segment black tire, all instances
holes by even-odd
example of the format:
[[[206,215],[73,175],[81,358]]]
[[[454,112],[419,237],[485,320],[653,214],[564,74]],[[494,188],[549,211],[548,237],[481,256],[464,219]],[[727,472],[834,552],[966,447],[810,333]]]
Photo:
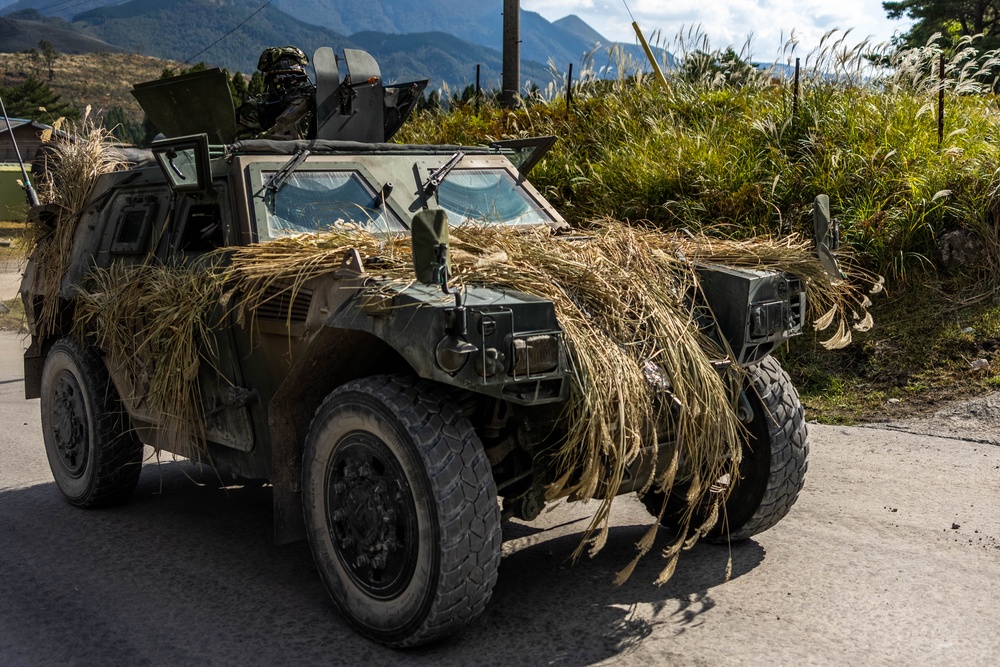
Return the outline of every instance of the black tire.
[[[143,445],[136,437],[116,391],[101,360],[92,349],[83,347],[75,338],[64,338],[54,344],[46,357],[41,380],[41,414],[43,437],[48,461],[57,486],[69,502],[80,507],[92,508],[112,505],[125,501],[135,488],[141,472]]]
[[[755,416],[747,426],[749,437],[744,440],[739,475],[715,526],[704,538],[709,541],[721,543],[744,540],[774,526],[789,512],[803,486],[808,465],[808,437],[803,407],[789,377],[773,357],[768,356],[748,371],[749,386],[746,393]],[[683,510],[683,490],[677,490],[668,503],[662,524],[676,529],[678,518]],[[655,516],[659,516],[664,496],[650,491],[642,499],[648,511]]]
[[[433,384],[408,377],[378,376],[347,383],[330,394],[318,409],[306,439],[303,469],[303,502],[307,531],[314,558],[330,596],[357,631],[383,644],[396,647],[416,646],[451,634],[483,611],[496,581],[501,549],[500,514],[490,466],[474,428]]]

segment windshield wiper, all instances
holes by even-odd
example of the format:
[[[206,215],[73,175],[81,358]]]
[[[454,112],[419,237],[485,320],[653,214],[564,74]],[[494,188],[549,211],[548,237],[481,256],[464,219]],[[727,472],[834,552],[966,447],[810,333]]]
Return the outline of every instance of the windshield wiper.
[[[455,168],[465,155],[462,151],[458,151],[444,165],[431,174],[428,180],[423,187],[424,196],[429,196],[435,192],[451,170]]]
[[[255,195],[259,195],[261,192],[266,191],[265,197],[270,196],[272,197],[277,194],[291,175],[306,159],[310,154],[310,150],[304,149],[299,151],[276,172],[272,174]]]

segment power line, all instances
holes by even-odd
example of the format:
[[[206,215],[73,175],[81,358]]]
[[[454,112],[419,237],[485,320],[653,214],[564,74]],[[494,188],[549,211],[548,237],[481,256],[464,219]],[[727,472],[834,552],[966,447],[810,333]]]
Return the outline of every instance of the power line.
[[[271,0],[267,0],[264,4],[245,19],[217,40],[197,53],[189,57],[187,60],[183,61],[183,64],[187,64],[192,60],[213,47],[240,28],[269,5],[271,4]]]

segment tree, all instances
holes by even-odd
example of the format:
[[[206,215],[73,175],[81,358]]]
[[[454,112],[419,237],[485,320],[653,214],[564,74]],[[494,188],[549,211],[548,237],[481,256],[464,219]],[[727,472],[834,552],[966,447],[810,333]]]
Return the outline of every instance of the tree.
[[[235,72],[229,82],[231,95],[234,101],[234,106],[238,107],[241,103],[246,102],[249,96],[247,84],[247,80],[241,72]]]
[[[38,44],[41,54],[45,61],[48,72],[48,80],[52,81],[54,77],[54,63],[61,56],[54,46],[49,40],[43,39]]]
[[[422,95],[420,100],[417,104],[415,110],[419,112],[427,111],[430,112],[439,112],[442,108],[439,90],[432,90],[429,95]]]
[[[80,112],[76,109],[67,104],[60,102],[60,96],[53,91],[46,83],[34,77],[30,77],[22,83],[4,88],[2,94],[9,117],[25,118],[35,120],[43,118],[48,119],[54,119],[61,116],[73,119],[80,118]]]
[[[107,128],[121,143],[126,144],[141,145],[144,139],[144,129],[141,123],[129,119],[122,108],[116,106],[109,109],[101,120],[103,127]]]
[[[889,19],[911,18],[915,22],[911,30],[896,40],[900,46],[923,46],[934,33],[939,32],[951,37],[981,34],[991,39],[984,40],[980,47],[984,49],[992,48],[1000,37],[1000,0],[901,0],[897,1],[884,1],[882,5]]]
[[[264,94],[265,86],[262,72],[255,70],[251,76],[248,85],[248,94],[251,96],[258,96]]]
[[[686,55],[681,64],[680,71],[683,79],[693,83],[705,81],[712,83],[720,80],[728,85],[738,87],[746,85],[754,75],[756,71],[753,65],[743,60],[730,46],[723,52],[714,51],[710,53],[700,50],[696,50]]]

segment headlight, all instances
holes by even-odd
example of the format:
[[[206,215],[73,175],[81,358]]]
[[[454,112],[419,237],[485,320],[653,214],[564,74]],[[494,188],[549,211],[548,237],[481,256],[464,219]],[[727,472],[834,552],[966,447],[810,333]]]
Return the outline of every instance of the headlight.
[[[513,358],[513,366],[511,374],[517,377],[544,374],[559,368],[560,335],[544,334],[514,339],[512,346]]]

